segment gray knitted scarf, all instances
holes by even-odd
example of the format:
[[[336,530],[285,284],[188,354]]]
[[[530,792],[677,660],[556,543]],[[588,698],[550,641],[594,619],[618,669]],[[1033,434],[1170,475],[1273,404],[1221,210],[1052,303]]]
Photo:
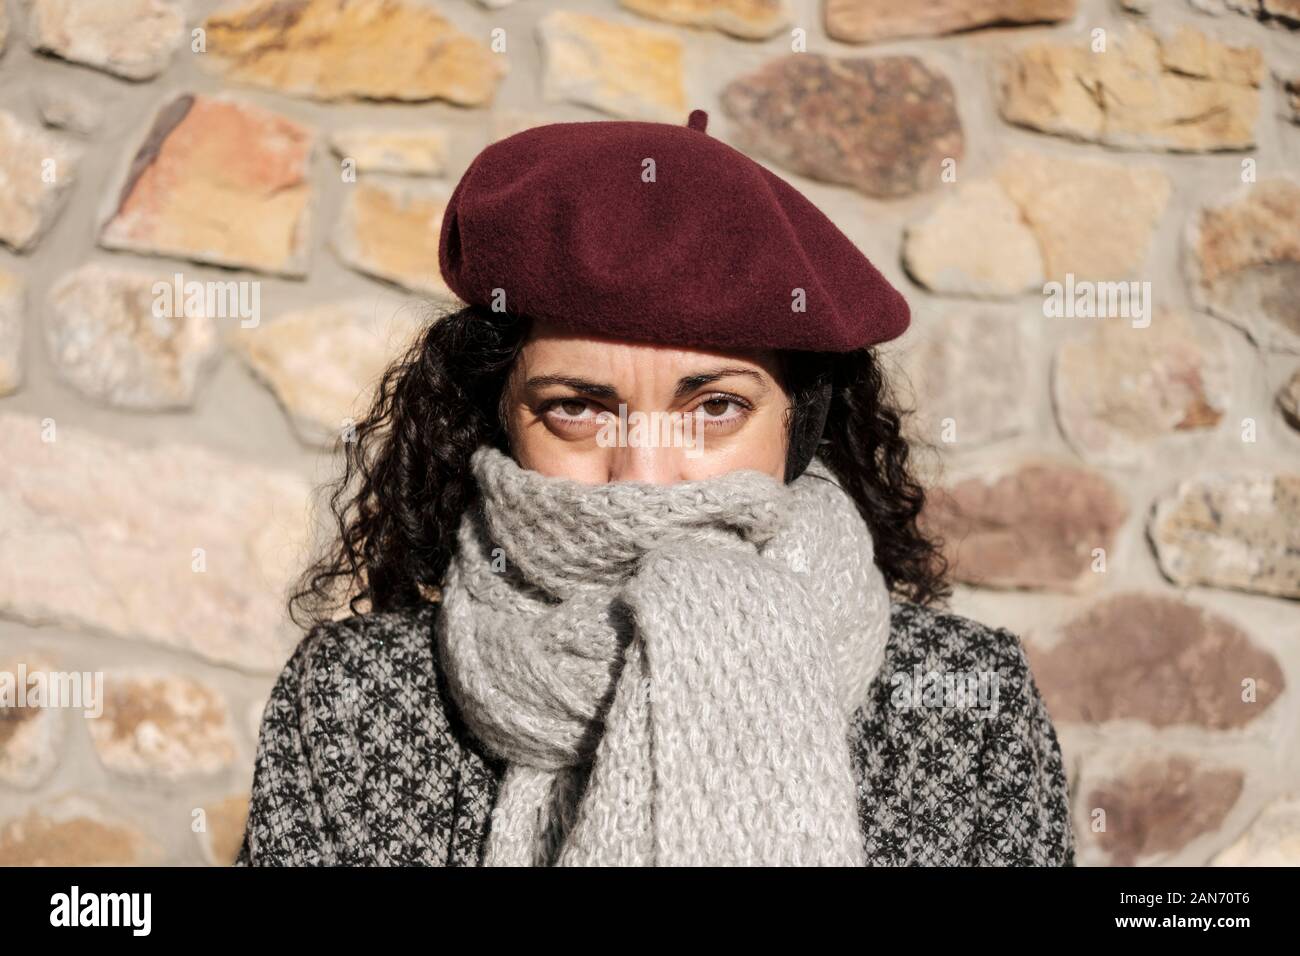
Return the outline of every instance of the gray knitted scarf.
[[[443,591],[436,641],[450,691],[469,729],[508,764],[490,822],[485,865],[862,865],[865,861],[849,747],[849,721],[881,664],[889,631],[889,595],[873,557],[872,536],[853,503],[818,459],[789,485],[752,470],[666,485],[632,482],[585,484],[524,469],[502,452],[484,445],[470,459],[482,502],[464,516]]]

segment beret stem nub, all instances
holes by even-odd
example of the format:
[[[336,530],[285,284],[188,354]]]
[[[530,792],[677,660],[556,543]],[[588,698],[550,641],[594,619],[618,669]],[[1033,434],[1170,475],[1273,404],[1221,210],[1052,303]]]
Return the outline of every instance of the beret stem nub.
[[[696,109],[691,111],[688,118],[688,127],[702,132],[706,132],[708,116],[707,112],[701,109]]]

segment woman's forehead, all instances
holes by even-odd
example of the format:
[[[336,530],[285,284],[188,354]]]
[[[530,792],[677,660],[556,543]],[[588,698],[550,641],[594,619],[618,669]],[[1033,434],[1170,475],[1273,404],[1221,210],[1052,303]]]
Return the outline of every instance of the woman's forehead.
[[[680,369],[687,372],[724,366],[739,366],[775,376],[779,368],[778,353],[773,350],[738,349],[709,349],[597,336],[576,332],[539,322],[534,324],[524,345],[522,358],[531,367],[541,363],[557,363],[567,365],[570,371],[583,367],[617,369]]]

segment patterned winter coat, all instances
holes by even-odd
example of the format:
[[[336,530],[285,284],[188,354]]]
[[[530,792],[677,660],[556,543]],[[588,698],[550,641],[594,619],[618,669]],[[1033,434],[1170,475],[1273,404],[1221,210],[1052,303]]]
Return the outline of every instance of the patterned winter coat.
[[[480,747],[456,714],[438,665],[432,631],[438,606],[428,604],[407,611],[367,614],[318,627],[303,639],[278,678],[262,718],[248,824],[236,865],[392,865],[479,866],[504,765]],[[860,822],[870,865],[1073,865],[1075,848],[1059,742],[1014,633],[938,610],[899,601],[892,606],[891,634],[882,667],[851,724],[853,768],[858,785]],[[942,698],[946,686],[971,694]]]

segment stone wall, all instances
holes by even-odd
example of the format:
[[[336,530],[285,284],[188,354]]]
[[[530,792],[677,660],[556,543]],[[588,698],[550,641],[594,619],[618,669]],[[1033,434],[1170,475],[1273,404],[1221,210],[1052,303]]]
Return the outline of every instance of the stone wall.
[[[539,122],[626,117],[684,123],[692,107],[710,112],[709,133],[742,148],[805,191],[911,299],[915,326],[886,353],[919,411],[913,425],[934,497],[926,519],[947,536],[960,587],[952,609],[1022,634],[1067,754],[1082,863],[1243,863],[1300,859],[1300,190],[1300,5],[1294,0],[800,0],[473,2],[469,0],[257,0],[241,7],[170,0],[0,0],[0,659],[5,673],[104,675],[101,717],[70,707],[9,706],[0,716],[0,862],[229,862],[241,835],[261,705],[295,636],[281,615],[283,586],[304,555],[312,487],[334,471],[326,446],[348,424],[374,375],[446,292],[436,272],[436,233],[442,205],[463,168],[487,142]]]

